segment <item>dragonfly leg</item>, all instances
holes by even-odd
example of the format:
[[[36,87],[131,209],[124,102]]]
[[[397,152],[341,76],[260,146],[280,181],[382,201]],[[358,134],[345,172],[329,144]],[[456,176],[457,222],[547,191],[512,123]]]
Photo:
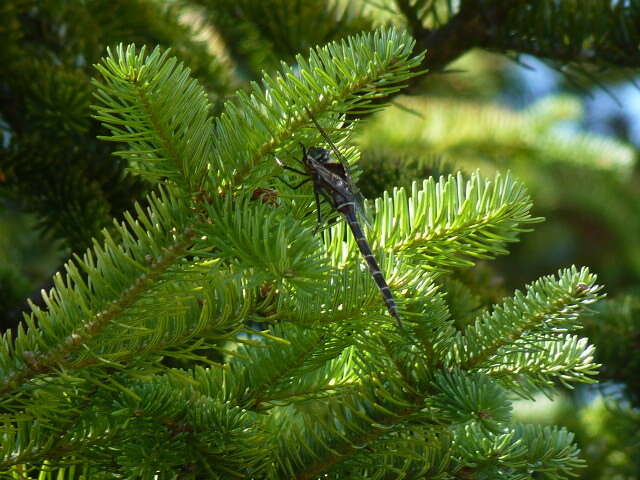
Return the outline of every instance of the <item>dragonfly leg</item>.
[[[306,176],[309,176],[309,174],[303,171],[290,167],[286,165],[281,165],[282,168],[286,170],[292,171],[299,174]]]
[[[297,185],[293,185],[287,182],[284,178],[280,177],[277,177],[277,178],[290,188],[293,190],[297,190],[297,189],[311,180],[310,178],[307,178]]]
[[[306,176],[310,176],[307,172],[299,170],[284,164],[283,162],[276,157],[276,162],[281,168]]]
[[[314,231],[314,235],[317,232],[320,226],[323,222],[321,217],[320,206],[320,201],[319,194],[321,194],[324,199],[330,205],[335,209],[336,207],[335,203],[331,196],[327,192],[322,189],[314,189],[314,191],[316,202],[316,207],[318,215],[318,225]]]

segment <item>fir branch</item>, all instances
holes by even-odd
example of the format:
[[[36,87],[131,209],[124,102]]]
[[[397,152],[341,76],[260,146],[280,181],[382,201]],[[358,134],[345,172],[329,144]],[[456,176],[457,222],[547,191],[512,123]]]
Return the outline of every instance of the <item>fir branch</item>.
[[[470,374],[455,371],[448,373],[439,373],[435,375],[433,386],[437,393],[426,400],[426,404],[430,407],[439,409],[437,416],[454,424],[461,424],[476,422],[491,431],[497,432],[507,422],[511,419],[511,405],[507,391],[491,378],[482,374]]]
[[[120,462],[131,477],[147,478],[155,474],[159,468],[165,471],[197,463],[211,470],[223,471],[231,478],[243,478],[246,471],[260,472],[263,460],[268,455],[268,448],[258,427],[255,414],[234,404],[202,395],[194,395],[193,385],[177,382],[168,375],[136,383],[132,388],[136,396],[119,394],[111,400],[116,407],[113,417],[120,420],[113,443],[121,458]],[[88,453],[105,454],[102,445],[96,444]],[[155,454],[147,456],[147,448]],[[210,445],[216,445],[220,448],[211,449]],[[160,457],[162,465],[157,464]]]
[[[577,319],[586,306],[593,303],[600,298],[599,291],[601,287],[595,284],[595,277],[585,268],[578,270],[574,267],[560,272],[557,279],[551,276],[544,277],[527,287],[526,294],[518,291],[501,305],[495,307],[493,312],[484,314],[472,325],[469,326],[457,337],[451,360],[465,369],[482,369],[500,361],[501,356],[512,349],[523,349],[522,339],[534,339],[529,335],[566,333],[577,328]]]
[[[409,478],[431,478],[435,479],[446,478],[454,471],[450,456],[451,444],[451,436],[444,430],[431,425],[424,428],[415,427],[408,433],[404,435],[393,432],[378,439],[368,448],[356,452],[348,460],[337,466],[334,476],[338,478],[377,478],[394,475]]]
[[[360,371],[358,378],[349,389],[342,389],[338,395],[324,396],[321,402],[302,399],[295,406],[279,407],[266,419],[265,428],[275,436],[274,441],[278,446],[274,454],[274,467],[273,478],[314,478],[318,475],[336,468],[361,449],[360,445],[366,445],[372,443],[393,431],[403,431],[403,422],[422,408],[420,399],[415,403],[409,401],[407,392],[403,391],[395,375],[390,376],[389,359],[355,351],[360,358],[353,358],[354,362],[349,370]],[[367,343],[372,344],[371,338]]]
[[[492,39],[488,40],[484,46],[505,51],[511,50],[549,59],[558,65],[563,64],[637,68],[640,64],[637,45],[640,40],[637,24],[640,14],[640,10],[635,2],[594,2],[589,4],[589,8],[583,8],[580,3],[572,0],[566,0],[559,2],[551,0],[535,1],[535,8],[512,8],[503,25],[497,29]],[[516,31],[519,35],[505,35],[507,28],[511,32]]]
[[[529,340],[523,343],[520,349],[516,348],[512,351],[503,352],[498,356],[492,358],[493,364],[480,369],[504,384],[508,384],[513,391],[518,391],[526,397],[539,390],[554,386],[554,379],[560,382],[568,389],[574,388],[571,384],[576,382],[587,383],[597,383],[593,377],[598,373],[599,364],[595,363],[594,356],[595,348],[587,343],[587,339],[569,335],[564,335],[550,340],[542,341]]]
[[[97,261],[101,262],[110,257],[114,259],[120,257],[115,263],[120,266],[129,265],[128,271],[133,267],[137,272],[127,289],[116,299],[106,304],[104,308],[90,308],[91,300],[90,293],[100,297],[101,292],[89,291],[104,283],[97,276],[104,273],[100,267],[96,268],[90,252],[81,263],[92,277],[88,283],[83,279],[76,265],[69,263],[67,267],[67,281],[59,274],[54,279],[55,289],[48,293],[42,292],[47,308],[47,312],[33,306],[34,313],[27,323],[28,331],[21,326],[14,341],[11,337],[11,332],[5,333],[5,350],[0,355],[4,373],[0,391],[5,393],[22,383],[37,375],[51,372],[62,364],[72,365],[69,356],[91,340],[124,311],[129,308],[140,298],[141,294],[158,280],[160,275],[184,253],[191,243],[186,236],[176,238],[171,246],[165,250],[166,254],[157,261],[146,267],[141,263],[131,262],[111,239],[106,251],[97,251]],[[9,367],[14,361],[15,355],[21,359],[20,368]],[[41,338],[42,333],[54,334],[52,338],[46,339]],[[69,318],[69,313],[75,310],[74,319]],[[44,345],[48,350],[48,354],[41,350]],[[110,291],[114,285],[105,285]],[[65,333],[59,331],[64,326]]]
[[[308,60],[298,55],[296,68],[283,65],[281,74],[276,76],[264,75],[261,88],[256,84],[252,85],[251,95],[240,92],[236,101],[225,104],[225,111],[214,125],[216,137],[222,140],[217,146],[215,154],[217,177],[215,185],[227,184],[236,185],[250,181],[249,174],[256,175],[255,167],[264,159],[289,142],[292,133],[310,123],[305,107],[320,121],[320,113],[333,110],[339,111],[365,109],[369,111],[381,107],[368,105],[373,99],[385,97],[401,89],[401,84],[419,73],[411,71],[421,62],[423,54],[411,57],[413,42],[407,34],[393,29],[387,29],[355,36],[346,41],[337,42],[311,51]],[[270,170],[277,168],[274,161]]]
[[[231,374],[225,381],[225,401],[232,401],[247,408],[261,410],[270,408],[270,404],[283,405],[292,402],[303,402],[321,396],[326,396],[331,391],[340,391],[350,384],[355,382],[356,376],[350,361],[351,354],[348,348],[352,342],[345,333],[336,332],[336,327],[328,327],[312,329],[300,328],[285,323],[286,326],[274,328],[271,334],[279,338],[278,342],[265,342],[260,348],[242,347],[237,352],[241,355],[229,363]],[[271,369],[262,369],[261,365],[271,365]]]
[[[355,395],[349,401],[350,408],[345,408],[340,404],[334,404],[326,418],[315,417],[313,422],[308,420],[305,425],[288,425],[286,430],[282,430],[278,439],[280,444],[276,456],[277,462],[274,478],[313,479],[326,472],[332,471],[361,451],[361,446],[371,444],[387,435],[397,427],[402,421],[418,409],[397,410],[391,414],[376,414],[376,406]]]
[[[575,469],[585,467],[584,461],[578,456],[579,451],[573,442],[573,435],[562,428],[539,425],[518,425],[506,428],[501,432],[488,432],[477,424],[468,424],[459,430],[458,441],[455,446],[457,461],[468,474],[491,478],[501,477],[515,479],[528,478],[537,473],[551,480],[563,480],[575,476]]]
[[[316,290],[317,295],[311,296],[302,294],[291,297],[284,297],[280,299],[280,308],[285,318],[308,324],[330,322],[340,324],[350,324],[353,328],[363,327],[372,322],[377,323],[381,321],[380,309],[384,307],[380,302],[379,293],[365,266],[353,268],[338,267],[331,270],[329,276],[325,277],[323,285]],[[418,285],[422,279],[416,276],[410,277],[409,269],[404,269],[401,274],[393,272],[394,279],[409,287],[414,279]],[[348,261],[349,265],[362,261],[357,257]],[[388,320],[386,315],[381,318]]]
[[[212,153],[211,120],[209,116],[209,105],[203,88],[193,79],[189,78],[189,69],[175,59],[168,57],[168,50],[163,53],[157,48],[147,57],[144,46],[137,54],[134,47],[119,45],[114,53],[108,49],[108,57],[95,66],[103,76],[103,82],[93,81],[97,89],[96,96],[102,103],[94,117],[110,130],[112,135],[100,139],[127,143],[128,149],[116,153],[129,160],[134,171],[154,182],[166,177],[181,185],[188,191],[195,193],[200,189],[207,165],[206,160]]]
[[[376,201],[377,214],[374,228],[379,232],[380,244],[391,244],[396,252],[410,256],[412,260],[422,262],[421,268],[443,272],[455,267],[467,267],[473,265],[473,259],[488,258],[507,253],[504,244],[517,241],[517,233],[527,231],[524,225],[542,221],[529,215],[531,203],[522,185],[508,175],[504,176],[498,174],[493,182],[484,180],[476,173],[466,183],[460,174],[456,177],[441,178],[437,182],[432,179],[424,181],[421,189],[414,183],[411,197],[407,198],[405,190],[395,190],[392,197],[386,196]]]
[[[228,263],[236,265],[239,270],[250,272],[254,285],[269,284],[275,289],[284,289],[305,296],[316,295],[318,282],[326,277],[329,270],[324,257],[320,252],[318,242],[300,222],[288,215],[283,215],[283,209],[275,208],[271,205],[236,197],[214,200],[204,206],[209,222],[200,225],[197,232],[206,237],[208,243],[217,247],[213,255],[217,259],[225,259]]]
[[[201,283],[205,278],[201,269],[184,269],[178,265],[186,253],[193,250],[193,233],[184,217],[184,205],[164,193],[160,198],[152,198],[152,207],[147,214],[139,210],[137,222],[129,216],[128,225],[117,226],[121,244],[107,235],[104,247],[98,244],[81,259],[67,265],[67,278],[58,275],[54,280],[55,289],[44,295],[47,311],[34,307],[34,313],[27,320],[27,329],[20,328],[14,340],[10,332],[5,333],[0,360],[2,378],[1,389],[6,394],[13,391],[12,398],[21,404],[19,391],[32,389],[31,384],[43,375],[84,369],[90,366],[112,367],[143,352],[161,351],[193,338],[194,333],[208,327],[207,323],[210,303],[219,308],[215,295],[225,295],[225,288],[205,298],[205,308],[194,309],[195,294],[184,287],[196,279]],[[223,324],[234,311],[227,306],[227,314],[219,319]],[[9,397],[3,406],[10,408]],[[181,300],[176,290],[180,290]]]
[[[269,450],[257,425],[255,413],[212,397],[199,394],[192,384],[177,372],[169,371],[169,375],[149,377],[129,384],[128,391],[103,389],[85,398],[70,397],[66,409],[73,409],[75,414],[74,422],[68,422],[65,430],[51,433],[53,422],[44,428],[38,423],[22,419],[13,435],[4,435],[2,439],[4,457],[0,463],[0,469],[37,460],[45,453],[51,465],[89,461],[93,464],[110,464],[114,454],[118,456],[122,471],[132,478],[146,478],[153,475],[160,468],[164,470],[180,469],[198,462],[212,469],[221,468],[239,478],[245,470],[261,471],[262,459],[266,458]],[[207,447],[213,444],[225,447],[215,450]],[[145,454],[146,449],[152,449],[153,455]],[[23,452],[23,455],[11,455],[12,452]]]

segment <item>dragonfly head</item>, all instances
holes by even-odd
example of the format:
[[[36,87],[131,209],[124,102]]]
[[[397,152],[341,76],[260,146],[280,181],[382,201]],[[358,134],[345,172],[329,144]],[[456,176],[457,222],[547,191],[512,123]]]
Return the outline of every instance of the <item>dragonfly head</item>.
[[[321,164],[325,164],[329,163],[331,159],[330,156],[330,152],[326,149],[319,147],[312,147],[307,150],[307,156],[311,159]]]

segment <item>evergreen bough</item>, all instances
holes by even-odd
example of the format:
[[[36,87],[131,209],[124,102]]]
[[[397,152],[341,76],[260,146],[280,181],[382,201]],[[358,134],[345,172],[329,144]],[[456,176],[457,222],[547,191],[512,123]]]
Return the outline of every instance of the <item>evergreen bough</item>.
[[[81,472],[91,478],[506,478],[568,478],[582,463],[571,433],[555,427],[513,424],[510,401],[548,390],[557,382],[591,382],[596,369],[592,348],[574,334],[582,311],[600,297],[594,274],[573,267],[541,279],[469,321],[453,318],[449,306],[459,301],[441,286],[458,271],[500,254],[535,222],[524,186],[506,174],[487,180],[476,174],[467,179],[459,175],[413,183],[410,193],[400,188],[376,200],[369,209],[374,221],[369,237],[401,306],[403,330],[389,317],[342,221],[315,235],[312,191],[291,191],[277,177],[283,174],[275,159],[294,162],[300,146],[323,143],[305,110],[306,106],[353,163],[359,152],[346,146],[353,125],[344,125],[345,115],[381,109],[380,101],[414,76],[423,56],[412,56],[413,42],[407,34],[389,28],[318,48],[234,98],[219,117],[211,120],[205,91],[189,76],[189,71],[165,52],[119,47],[98,66],[96,117],[112,132],[106,140],[119,142],[133,172],[158,185],[145,210],[140,208],[54,278],[55,288],[44,294],[47,310],[34,308],[16,334],[5,333],[0,353],[2,403],[1,472],[12,479],[36,469],[44,477],[76,478]]]

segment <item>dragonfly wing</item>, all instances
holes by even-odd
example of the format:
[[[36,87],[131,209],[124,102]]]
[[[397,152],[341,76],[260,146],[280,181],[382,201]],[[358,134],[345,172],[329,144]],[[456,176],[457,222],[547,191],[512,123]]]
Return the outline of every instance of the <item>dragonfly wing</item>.
[[[314,168],[320,181],[322,187],[330,193],[332,197],[340,197],[338,201],[341,202],[351,202],[355,198],[350,184],[347,179],[333,171],[325,165],[315,165]]]
[[[365,212],[364,205],[364,200],[361,194],[353,184],[349,175],[342,162],[339,163],[334,162],[316,166],[316,170],[326,188],[332,192],[331,195],[335,198],[334,207],[341,203],[352,202],[356,213],[370,229],[372,225]]]
[[[366,201],[353,181],[350,170],[348,165],[344,165],[345,175],[349,184],[350,185],[356,208],[356,212],[361,219],[363,220],[367,227],[371,228],[372,224],[366,213],[364,206]]]
[[[346,160],[341,160],[343,161],[324,164],[327,170],[333,173],[342,179],[344,183],[348,186],[353,203],[354,202],[357,215],[361,218],[368,227],[371,228],[371,223],[365,212],[364,205],[364,199],[360,192],[354,183],[352,179],[348,165],[346,164]]]

